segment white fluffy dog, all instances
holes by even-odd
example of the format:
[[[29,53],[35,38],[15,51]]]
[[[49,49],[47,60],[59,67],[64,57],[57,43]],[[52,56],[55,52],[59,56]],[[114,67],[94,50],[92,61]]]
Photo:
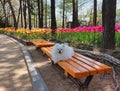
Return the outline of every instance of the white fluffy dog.
[[[58,61],[62,60],[62,61],[72,58],[72,57],[74,54],[73,48],[70,47],[66,44],[61,44],[57,43],[57,45],[56,43],[52,50],[52,59],[55,65]]]

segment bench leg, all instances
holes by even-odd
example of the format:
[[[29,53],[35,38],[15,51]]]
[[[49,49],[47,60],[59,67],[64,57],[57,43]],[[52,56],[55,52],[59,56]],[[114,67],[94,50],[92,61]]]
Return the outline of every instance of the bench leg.
[[[93,77],[93,75],[89,76],[88,76],[83,84],[85,87],[88,87]]]
[[[36,51],[37,50],[41,47],[36,47]]]
[[[50,58],[49,57],[49,61],[51,61],[51,64],[54,65],[54,63],[52,59]]]
[[[45,53],[43,51],[42,55],[45,56]]]
[[[89,85],[93,77],[93,75],[90,76],[88,76],[85,80],[83,84],[79,79],[74,78],[70,76],[69,77],[70,81],[71,80],[78,86],[79,90],[79,91],[83,91],[83,89],[88,88]]]

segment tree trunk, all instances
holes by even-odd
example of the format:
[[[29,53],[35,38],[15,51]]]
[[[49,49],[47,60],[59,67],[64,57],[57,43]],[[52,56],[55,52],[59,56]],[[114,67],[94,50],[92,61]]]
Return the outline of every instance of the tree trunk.
[[[26,17],[26,0],[24,0],[23,3],[23,12],[24,16],[23,14],[24,18],[24,28],[27,28],[27,24]]]
[[[79,25],[78,16],[78,0],[76,0],[76,27],[80,26]]]
[[[17,19],[17,27],[19,25],[19,21],[20,13],[21,9],[20,11],[20,7],[19,7]]]
[[[72,0],[73,8],[73,14],[72,18],[73,16],[72,28],[76,27],[75,26],[76,17],[75,16],[75,0]]]
[[[52,32],[54,33],[56,28],[57,28],[56,20],[55,7],[55,0],[51,0],[51,28],[53,31]]]
[[[35,20],[36,22],[35,18],[36,14],[34,14],[34,27],[36,27]]]
[[[73,20],[72,27],[74,28],[78,26],[79,25],[78,20],[78,0],[72,0],[73,6]]]
[[[31,18],[30,5],[30,0],[27,0],[28,12],[28,17],[29,21],[28,19],[29,23],[29,28],[31,31],[31,26],[32,28],[31,23]]]
[[[39,28],[43,28],[43,0],[38,0],[38,18],[39,22],[38,20],[39,24]]]
[[[38,25],[40,29],[40,21],[41,23],[40,19],[41,15],[40,17],[41,13],[40,15],[41,12],[40,7],[40,0],[37,1],[38,5]]]
[[[102,5],[102,25],[104,28],[104,20],[105,16],[104,18],[105,14],[105,0],[103,0]]]
[[[8,21],[7,15],[6,14],[5,3],[6,3],[5,0],[3,0],[3,3],[2,0],[1,1],[1,4],[3,9],[5,20],[5,26],[3,27],[7,27]]]
[[[45,7],[45,26],[47,29],[47,0],[46,0]]]
[[[97,0],[94,0],[94,12],[93,21],[93,25],[96,26],[97,24]]]
[[[10,0],[7,0],[9,4],[12,14],[14,22],[14,26],[16,30],[18,28],[16,19],[14,10],[13,9],[12,5]]]
[[[104,0],[104,5],[105,5],[103,9],[104,9],[103,12],[104,10],[103,22],[104,26],[103,39],[103,48],[106,49],[114,49],[115,47],[115,24],[116,10],[116,0]]]
[[[36,19],[35,23],[36,21],[36,27],[38,27],[38,15],[36,13],[36,17],[35,15]]]
[[[64,28],[64,19],[65,7],[65,0],[63,0],[63,16],[62,20],[63,18],[62,24],[62,28]]]
[[[19,0],[20,5],[20,9],[21,17],[21,27],[23,27],[23,19],[22,8],[22,0]]]
[[[43,28],[43,10],[44,12],[43,7],[43,0],[41,0],[41,11],[40,24],[40,28]]]

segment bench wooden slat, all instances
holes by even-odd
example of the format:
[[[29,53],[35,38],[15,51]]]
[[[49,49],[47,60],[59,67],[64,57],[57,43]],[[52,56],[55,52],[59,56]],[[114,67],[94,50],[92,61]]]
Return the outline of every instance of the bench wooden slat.
[[[33,44],[37,47],[47,47],[55,45],[52,43],[36,43],[35,45],[35,43]]]
[[[55,44],[52,42],[50,42],[43,39],[32,39],[34,40],[29,40],[37,47],[46,47],[53,46]]]
[[[97,70],[94,68],[93,68],[90,66],[86,64],[85,63],[78,60],[74,58],[72,58],[73,62],[75,62],[80,65],[84,68],[88,70],[90,75],[92,75],[97,74]]]
[[[65,70],[65,72],[69,72],[67,73],[71,75],[71,76],[75,78],[79,78],[84,77],[84,74],[79,70],[70,64],[64,61],[63,63],[63,61],[59,61],[57,64]]]
[[[81,71],[84,76],[89,76],[90,75],[88,70],[84,68],[80,65],[71,60],[67,60],[69,61],[65,61],[75,67],[77,69]]]
[[[52,51],[53,47],[48,47],[46,48],[50,51]]]
[[[105,73],[108,73],[112,71],[111,67],[108,66],[99,62],[98,62],[93,59],[86,57],[80,54],[76,53],[75,55],[79,56],[79,58],[83,58],[84,59],[89,61],[87,62],[90,62],[94,64],[98,65],[103,68],[104,68]]]
[[[45,54],[51,58],[51,50],[50,52],[47,48],[43,47],[41,49]]]
[[[102,74],[105,73],[104,69],[98,65],[90,62],[89,61],[84,59],[77,56],[75,56],[75,58],[82,62],[83,62],[89,66],[90,66],[95,69],[96,69],[98,74]]]

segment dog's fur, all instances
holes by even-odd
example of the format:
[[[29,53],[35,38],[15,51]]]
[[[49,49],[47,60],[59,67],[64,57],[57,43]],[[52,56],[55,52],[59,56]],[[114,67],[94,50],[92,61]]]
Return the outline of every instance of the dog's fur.
[[[61,60],[64,61],[68,59],[72,58],[72,57],[74,54],[73,48],[72,48],[65,44],[60,44],[59,43],[55,44],[55,46],[53,47],[52,54],[52,59],[55,64],[59,61]]]

